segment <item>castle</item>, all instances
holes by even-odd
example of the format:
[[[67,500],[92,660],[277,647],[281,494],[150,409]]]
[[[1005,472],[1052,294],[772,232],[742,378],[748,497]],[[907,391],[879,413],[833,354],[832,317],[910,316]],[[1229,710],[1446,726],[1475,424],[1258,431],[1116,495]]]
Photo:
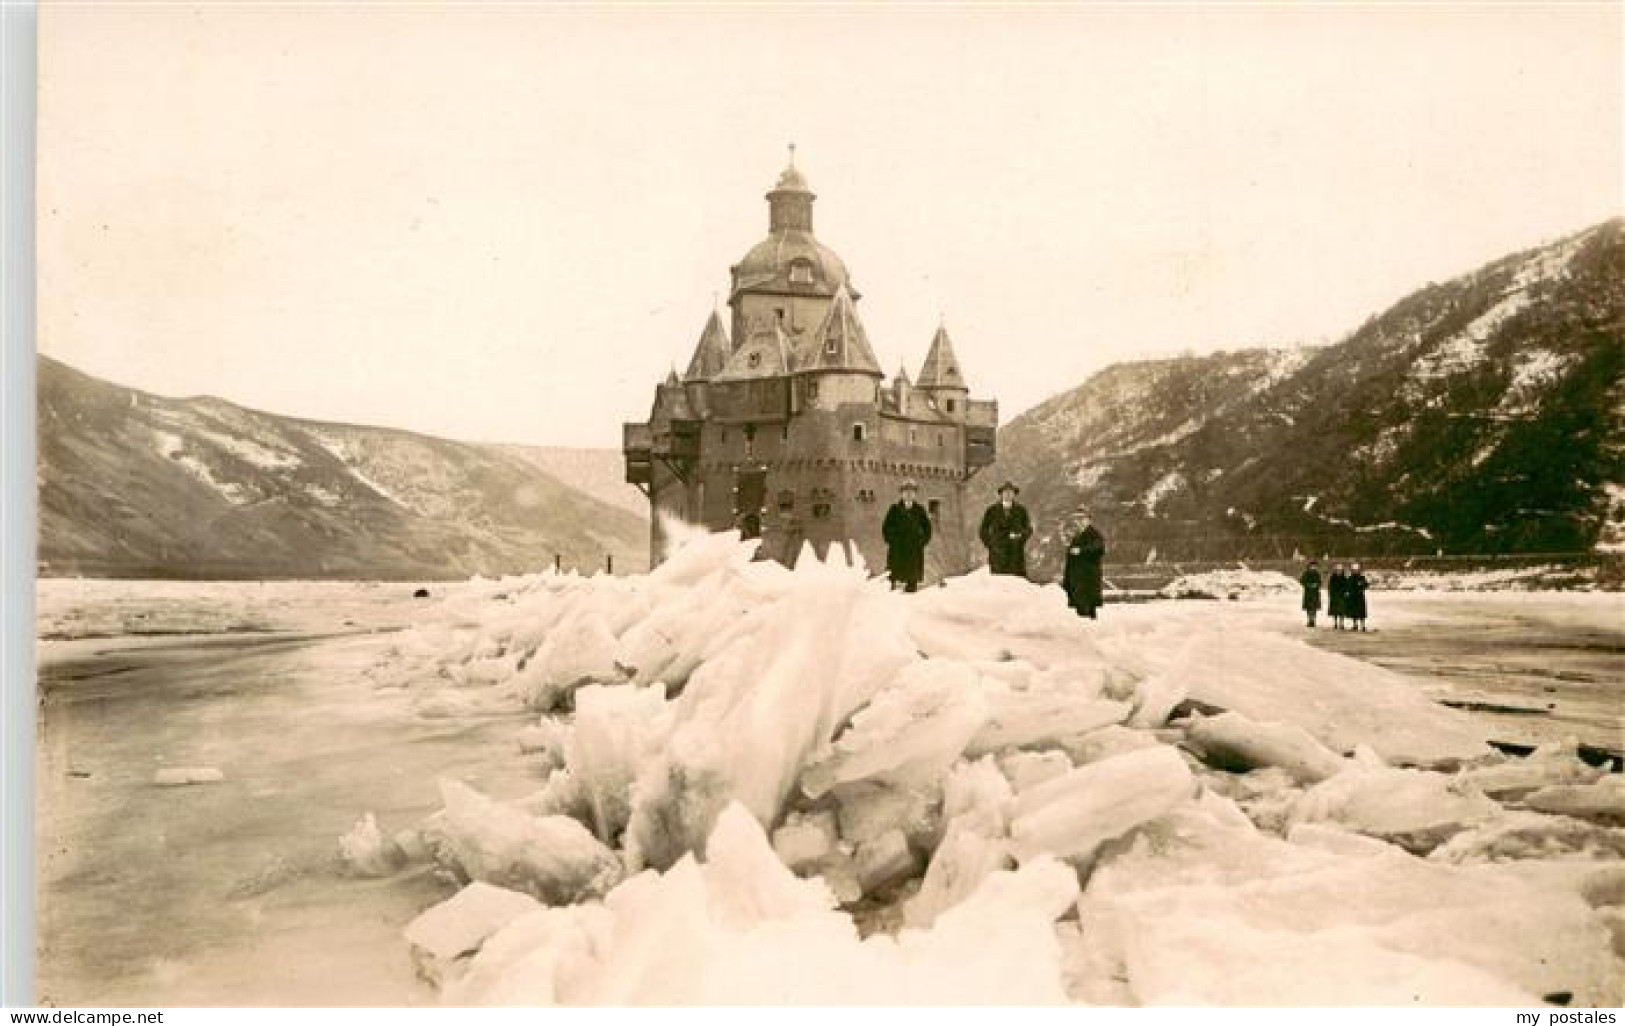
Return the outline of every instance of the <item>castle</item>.
[[[935,528],[927,554],[927,580],[967,570],[975,563],[964,538],[966,482],[994,460],[997,402],[972,399],[946,330],[939,326],[919,374],[912,383],[903,369],[887,383],[857,312],[858,294],[840,257],[813,236],[813,193],[794,163],[793,146],[790,162],[769,194],[770,233],[731,268],[730,325],[714,310],[700,335],[685,374],[658,383],[648,421],[623,425],[626,479],[647,493],[651,507],[651,565],[660,563],[665,547],[665,515],[715,530],[735,529],[762,540],[762,554],[790,564],[807,541],[822,556],[832,543],[853,543],[873,570],[886,565],[881,520],[904,480],[915,480]]]

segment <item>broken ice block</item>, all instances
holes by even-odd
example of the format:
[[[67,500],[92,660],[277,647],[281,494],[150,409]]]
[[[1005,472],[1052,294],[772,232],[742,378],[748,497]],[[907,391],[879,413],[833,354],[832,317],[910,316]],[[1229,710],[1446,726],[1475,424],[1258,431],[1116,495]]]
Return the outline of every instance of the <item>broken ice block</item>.
[[[928,927],[944,912],[964,900],[991,874],[1009,868],[1012,862],[1001,816],[988,809],[958,816],[949,821],[943,840],[931,857],[919,890],[904,906],[904,922],[911,927]]]
[[[385,838],[379,828],[373,813],[367,811],[348,833],[339,838],[341,856],[353,874],[370,877],[379,877],[391,875],[404,860],[404,854],[393,840]]]
[[[772,841],[775,852],[788,868],[800,874],[806,874],[834,851],[837,841],[835,815],[827,811],[809,815],[793,813],[784,825],[774,832]]]
[[[1542,746],[1524,758],[1513,758],[1497,765],[1468,769],[1461,772],[1459,777],[1487,795],[1500,799],[1515,799],[1546,786],[1586,784],[1603,778],[1604,772],[1580,760],[1575,742],[1569,742]]]
[[[801,776],[801,790],[810,797],[819,797],[838,784],[876,777],[904,785],[932,783],[957,759],[967,743],[987,719],[988,707],[973,670],[961,663],[927,659],[910,665],[854,716],[849,726],[836,738],[830,750],[808,766]]]
[[[476,881],[465,887],[452,897],[428,909],[413,920],[404,931],[420,974],[433,985],[442,986],[449,979],[458,960],[475,952],[486,939],[519,916],[541,907],[530,895]]]
[[[1531,859],[1561,859],[1612,860],[1625,859],[1625,832],[1570,817],[1527,812],[1508,812],[1459,832],[1430,853],[1430,858],[1449,863],[1492,862]]]
[[[1033,693],[1011,693],[991,695],[989,720],[974,736],[966,749],[966,754],[973,757],[1007,748],[1048,743],[1060,744],[1067,739],[1124,721],[1131,710],[1127,703],[1100,699],[1080,700],[1064,692],[1040,692]]]
[[[529,707],[546,712],[558,706],[578,687],[586,683],[616,681],[622,678],[622,672],[615,662],[616,640],[601,616],[589,609],[580,609],[565,617],[549,635],[523,669],[510,678],[509,687]]]
[[[1625,825],[1625,777],[1611,775],[1589,784],[1563,784],[1546,786],[1526,795],[1522,801],[1525,806],[1536,811],[1594,820],[1615,825]]]
[[[859,883],[864,895],[874,895],[885,891],[918,874],[920,868],[919,861],[909,847],[908,839],[902,831],[894,828],[859,846],[854,859]]]
[[[1468,827],[1502,814],[1498,805],[1469,787],[1460,786],[1448,776],[1428,771],[1352,764],[1347,769],[1307,790],[1292,803],[1289,822],[1330,822],[1362,834],[1385,840],[1422,855]]]
[[[566,744],[566,761],[591,810],[594,833],[605,843],[615,843],[630,818],[630,790],[640,767],[657,759],[671,729],[673,710],[660,687],[590,685],[576,692],[576,716]]]
[[[869,843],[893,828],[899,828],[923,849],[933,848],[940,828],[939,803],[933,790],[903,787],[866,781],[839,786],[835,791],[840,839],[854,845]]]
[[[1071,859],[1087,859],[1103,842],[1119,836],[1191,798],[1197,789],[1193,776],[1177,752],[1165,745],[1121,755],[1079,768],[1057,778],[1038,785],[1016,796],[1010,831],[1016,858],[1023,863],[1044,853]]]
[[[1279,766],[1301,783],[1317,783],[1344,769],[1345,760],[1322,745],[1306,731],[1294,724],[1271,722],[1261,724],[1233,711],[1213,717],[1197,717],[1188,729],[1188,739],[1207,763],[1218,768],[1243,771],[1270,766]]]
[[[622,867],[616,856],[576,820],[562,816],[534,817],[519,809],[491,799],[456,781],[441,781],[441,791],[445,806],[443,819],[438,828],[441,857],[453,862],[468,878],[524,890],[550,903],[567,903],[603,893],[619,879]]]
[[[1346,752],[1363,743],[1372,747],[1389,762],[1423,765],[1455,765],[1487,754],[1487,727],[1465,713],[1436,704],[1400,676],[1360,660],[1316,649],[1303,642],[1259,630],[1207,630],[1199,633],[1171,671],[1188,683],[1190,698],[1205,705],[1238,712],[1255,720],[1295,723],[1336,753]]]
[[[1082,765],[1143,748],[1152,747],[1162,743],[1149,732],[1115,724],[1109,724],[1098,729],[1064,739],[1059,746],[1075,765]]]
[[[1071,761],[1064,752],[1055,751],[1033,752],[1015,750],[998,757],[998,765],[1016,792],[1062,775],[1074,768]]]

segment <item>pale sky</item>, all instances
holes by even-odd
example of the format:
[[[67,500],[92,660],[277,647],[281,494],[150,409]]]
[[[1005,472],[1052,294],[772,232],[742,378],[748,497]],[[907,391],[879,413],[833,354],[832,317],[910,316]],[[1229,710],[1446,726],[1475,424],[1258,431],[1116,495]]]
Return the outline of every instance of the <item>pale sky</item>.
[[[277,413],[403,427],[458,439],[618,447],[621,421],[645,419],[655,381],[687,359],[731,264],[767,232],[765,201],[791,142],[816,193],[816,234],[844,258],[863,297],[859,309],[884,368],[916,370],[941,315],[977,396],[998,398],[1005,420],[1117,360],[1265,343],[1334,341],[1412,289],[1621,213],[1622,21],[1620,6],[1562,7],[808,9],[404,6],[44,5],[40,28],[40,349],[93,374],[166,395],[211,394]]]

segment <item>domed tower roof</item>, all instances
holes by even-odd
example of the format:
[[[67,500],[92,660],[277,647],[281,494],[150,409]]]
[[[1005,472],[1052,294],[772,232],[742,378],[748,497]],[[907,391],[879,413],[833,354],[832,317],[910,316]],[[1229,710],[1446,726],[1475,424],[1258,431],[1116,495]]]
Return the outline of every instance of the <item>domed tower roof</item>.
[[[775,188],[766,195],[770,208],[770,230],[768,236],[749,250],[733,268],[730,301],[741,292],[766,292],[778,294],[832,296],[842,284],[851,290],[847,268],[839,256],[815,239],[812,223],[812,206],[816,197],[802,172],[793,165],[794,151],[791,147],[791,162],[780,175]]]

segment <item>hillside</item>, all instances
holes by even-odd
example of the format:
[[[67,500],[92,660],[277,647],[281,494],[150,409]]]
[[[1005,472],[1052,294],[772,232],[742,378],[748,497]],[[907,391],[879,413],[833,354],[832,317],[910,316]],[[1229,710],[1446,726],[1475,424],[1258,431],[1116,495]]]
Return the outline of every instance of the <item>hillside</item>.
[[[1341,343],[1320,349],[1258,350],[1114,366],[1010,422],[1000,433],[1001,460],[981,477],[989,490],[1007,475],[1021,483],[1040,530],[1033,551],[1039,574],[1053,573],[1060,518],[1080,502],[1090,505],[1108,536],[1113,561],[1287,557],[1293,554],[1571,553],[1619,546],[1624,503],[1625,221],[1615,220],[1546,246],[1509,256],[1458,279],[1425,287],[1372,319]]]
[[[649,510],[648,499],[638,487],[626,482],[625,458],[619,450],[522,445],[500,445],[501,450],[523,458],[548,474],[605,503],[646,520]]]
[[[574,489],[533,464],[498,447],[453,442],[396,430],[299,420],[251,410],[214,398],[169,399],[110,384],[43,356],[38,361],[39,563],[43,574],[222,578],[267,577],[441,579],[520,572],[550,566],[556,552],[567,565],[592,570],[613,553],[618,569],[633,570],[647,565],[647,528],[637,516]]]

